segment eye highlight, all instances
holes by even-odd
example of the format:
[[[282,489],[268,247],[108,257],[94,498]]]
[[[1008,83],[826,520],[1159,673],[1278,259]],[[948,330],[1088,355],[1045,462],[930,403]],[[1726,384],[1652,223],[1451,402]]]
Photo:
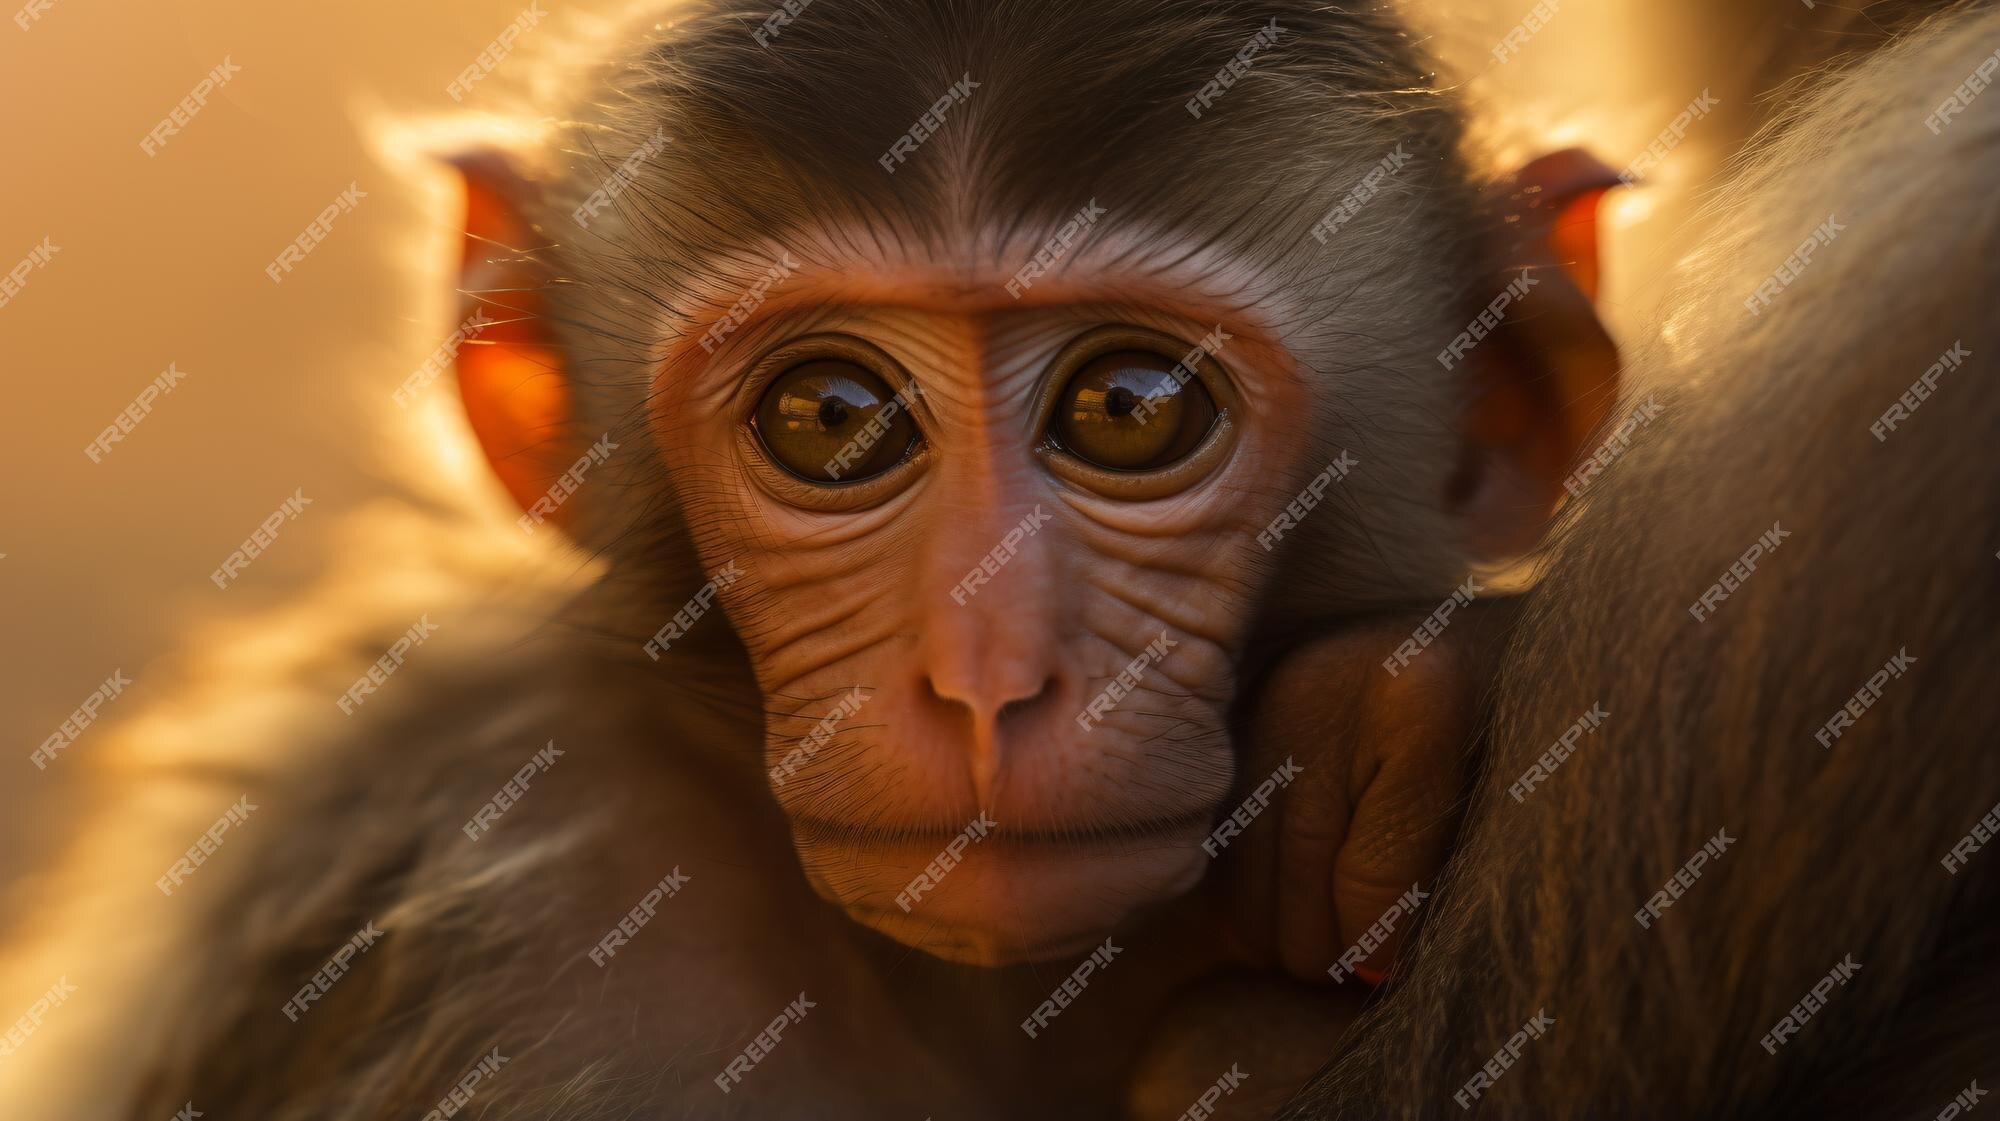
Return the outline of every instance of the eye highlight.
[[[1210,430],[1218,413],[1214,401],[1198,377],[1175,361],[1155,352],[1130,350],[1105,354],[1089,361],[1070,378],[1057,403],[1050,434],[1064,450],[1098,466],[1117,471],[1144,471],[1162,468],[1187,456]]]
[[[880,475],[903,460],[918,443],[918,431],[905,404],[879,375],[858,364],[838,357],[805,361],[773,377],[753,413],[752,426],[767,457],[789,473],[810,482],[828,484],[858,481]]]

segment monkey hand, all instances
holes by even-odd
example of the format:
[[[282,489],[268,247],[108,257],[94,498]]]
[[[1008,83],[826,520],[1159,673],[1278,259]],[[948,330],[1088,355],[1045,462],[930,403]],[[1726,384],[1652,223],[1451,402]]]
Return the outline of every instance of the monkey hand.
[[[1519,600],[1495,600],[1471,604],[1412,658],[1406,645],[1424,619],[1391,616],[1361,621],[1308,639],[1280,656],[1251,697],[1243,772],[1246,800],[1231,809],[1241,831],[1229,843],[1223,889],[1230,905],[1232,942],[1255,964],[1277,965],[1300,982],[1380,983],[1416,920],[1456,837],[1466,787],[1485,722],[1483,710]]]
[[[1475,601],[1414,658],[1383,665],[1424,619],[1397,615],[1354,621],[1286,649],[1250,693],[1240,784],[1246,792],[1208,839],[1221,873],[1206,889],[1201,935],[1207,937],[1216,970],[1177,994],[1154,1020],[1127,1090],[1128,1121],[1168,1121],[1206,1090],[1218,1057],[1256,1055],[1260,1071],[1252,1092],[1231,1094],[1216,1107],[1216,1118],[1267,1117],[1320,1070],[1363,1007],[1366,985],[1381,981],[1417,918],[1455,839],[1464,786],[1484,718],[1481,710],[1516,603]]]

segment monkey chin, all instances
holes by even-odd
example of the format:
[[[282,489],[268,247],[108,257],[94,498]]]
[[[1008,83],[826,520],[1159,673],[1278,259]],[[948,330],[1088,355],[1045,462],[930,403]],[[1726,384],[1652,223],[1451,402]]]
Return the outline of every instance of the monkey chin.
[[[943,836],[894,841],[796,837],[801,863],[814,890],[857,922],[900,943],[950,962],[987,967],[1070,958],[1096,948],[1129,914],[1182,895],[1200,881],[1209,862],[1200,846],[1207,827],[1177,822],[1152,833],[1102,839],[1008,836],[996,827],[988,836],[954,847],[959,838]]]

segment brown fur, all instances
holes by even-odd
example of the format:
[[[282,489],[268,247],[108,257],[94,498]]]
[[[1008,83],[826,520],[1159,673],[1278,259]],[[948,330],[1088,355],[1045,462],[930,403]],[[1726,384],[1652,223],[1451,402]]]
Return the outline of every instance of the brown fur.
[[[1891,443],[1876,448],[1866,425],[1945,344],[1911,325],[1951,321],[1983,360],[1991,264],[1953,257],[1954,292],[1877,284],[1899,330],[1863,334],[1848,296],[1920,209],[1855,229],[1814,270],[1743,341],[1715,340],[1703,360],[1724,375],[1774,354],[1781,371],[1673,399],[1662,426],[1623,460],[1573,531],[1592,546],[1564,551],[1509,690],[1492,774],[1501,789],[1589,699],[1604,697],[1622,737],[1592,745],[1523,807],[1489,797],[1415,970],[1323,1086],[1321,1105],[1362,1115],[1450,1113],[1449,1094],[1544,999],[1559,1022],[1482,1106],[1701,1117],[1858,1101],[1822,1075],[1840,1069],[1901,1104],[1953,1093],[1981,1069],[1911,1064],[1851,1015],[1910,1013],[1901,984],[1949,987],[1955,963],[1925,953],[1958,946],[1976,977],[1991,955],[1953,933],[1991,893],[1977,865],[1946,883],[1934,860],[1993,801],[1994,775],[1963,736],[1993,611],[1976,578],[1993,551],[1991,473],[1978,470],[1995,416],[1970,369]],[[262,817],[175,909],[183,955],[150,984],[172,1014],[136,1027],[149,1072],[126,1117],[168,1117],[182,1105],[271,1121],[422,1115],[489,1046],[512,1059],[473,1116],[575,1120],[696,1116],[1010,1116],[961,1071],[989,1046],[1006,1088],[1035,1079],[1044,1117],[1101,1113],[1086,1066],[1130,1061],[1139,1040],[1111,1039],[1087,1058],[1042,1051],[1032,1067],[998,1048],[1023,997],[1048,991],[1048,970],[981,975],[888,950],[811,905],[754,771],[756,699],[729,636],[711,628],[657,669],[637,658],[637,640],[698,584],[667,488],[635,474],[629,503],[598,507],[579,532],[609,571],[541,633],[472,649],[450,669],[412,665],[348,737],[315,737],[298,760],[224,775],[255,792]],[[767,53],[750,39],[761,5],[694,14],[630,52],[566,135],[567,150],[524,161],[548,228],[662,123],[677,143],[610,223],[531,253],[548,270],[591,411],[576,424],[643,442],[644,363],[688,306],[662,306],[662,292],[731,293],[730,269],[762,266],[753,240],[843,207],[920,248],[930,224],[963,211],[1017,217],[1023,245],[1106,180],[1149,185],[1132,215],[1213,228],[1292,287],[1454,324],[1475,296],[1461,262],[1504,263],[1458,155],[1457,109],[1375,6],[1156,3],[821,3]],[[801,1036],[786,1056],[812,1070],[757,1104],[691,1097],[791,990],[787,946],[830,946],[813,977],[843,995],[826,1013],[891,1056],[923,1055],[885,1077]],[[1330,615],[1425,593],[1457,570],[1427,522],[1384,495],[1351,524],[1319,518],[1314,556],[1371,561],[1288,581],[1310,609]],[[1305,231],[1397,137],[1423,153],[1419,188],[1361,220],[1421,226],[1424,258],[1316,264]],[[656,926],[657,947],[602,976],[580,955],[665,868],[722,886],[768,941]],[[1280,52],[1223,101],[1195,150],[1167,141],[1187,91],[1270,13],[1311,33],[1323,53]],[[922,160],[887,181],[871,159],[964,69],[993,84]],[[1697,631],[1681,608],[1759,532],[1775,501],[1801,538]],[[1619,925],[1702,839],[1740,809],[1742,845],[1641,938]],[[1927,661],[1829,755],[1810,732],[1899,643]],[[476,848],[457,827],[550,734],[572,754]],[[1847,949],[1869,968],[1775,1061],[1754,1040]],[[296,1026],[277,1009],[330,952],[371,918],[389,934]],[[916,1038],[895,988],[963,995],[963,1038]],[[1723,255],[1749,279],[1775,265],[1817,218]],[[1372,345],[1389,372],[1430,372],[1430,335],[1416,328]],[[1410,418],[1363,402],[1329,445],[1364,442]],[[1082,87],[1050,76],[1109,39],[1124,62]],[[1954,153],[1991,156],[1985,105],[1948,135]],[[1689,631],[1616,631],[1615,596]],[[1443,306],[1412,313],[1359,279],[1443,295]],[[1895,502],[1912,479],[1934,482],[1957,516]],[[1947,761],[1938,771],[1868,767],[1858,761],[1924,749]],[[1916,534],[1936,546],[1885,559],[1862,544]],[[1742,222],[1814,213],[1773,186],[1773,204]],[[691,1014],[704,1018],[695,1046],[660,1051]],[[1991,225],[1928,252],[1992,249]],[[1855,450],[1822,451],[1828,419],[1853,430]],[[1760,727],[1772,737],[1753,754],[1713,751]],[[1753,444],[1731,441],[1745,415],[1772,418]],[[1825,565],[1822,585],[1799,589],[1787,565]],[[1940,262],[1919,253],[1893,276],[1927,277]],[[1880,603],[1849,607],[1833,589],[1874,590]],[[829,111],[827,88],[849,90],[853,111]],[[1386,401],[1412,411],[1423,397],[1383,390]],[[1850,894],[1825,890],[1848,858]],[[1686,682],[1686,696],[1657,697],[1656,681]],[[1775,166],[1826,154],[1808,144]]]
[[[2000,758],[1990,748],[1996,705],[1978,667],[1994,663],[2000,491],[1991,452],[2000,424],[1993,303],[2000,272],[2000,214],[1992,200],[2000,158],[2000,100],[1983,99],[1936,137],[1922,122],[2000,41],[2000,17],[1980,13],[1945,22],[1839,77],[1782,123],[1727,194],[1718,230],[1690,263],[1667,338],[1639,361],[1635,399],[1656,391],[1665,411],[1593,490],[1568,527],[1501,680],[1501,716],[1469,830],[1405,982],[1382,1002],[1324,1077],[1286,1117],[1461,1116],[1453,1096],[1538,1008],[1557,1021],[1474,1105],[1481,1117],[1934,1117],[1973,1080],[2000,1077],[1992,1002],[2000,990],[2000,863],[1982,853],[1953,877],[1938,862],[2000,796]],[[1741,301],[1829,213],[1849,225],[1760,318],[1748,316]],[[1611,712],[1607,727],[1518,805],[1506,789],[1594,701]],[[1957,338],[1974,357],[1883,444],[1869,426]],[[1705,624],[1685,610],[1775,520],[1795,532]],[[1920,660],[1828,751],[1814,734],[1876,668],[1903,647]],[[1773,1057],[1758,1041],[1846,954],[1864,968]],[[1739,841],[1647,930],[1633,913],[1722,827]]]

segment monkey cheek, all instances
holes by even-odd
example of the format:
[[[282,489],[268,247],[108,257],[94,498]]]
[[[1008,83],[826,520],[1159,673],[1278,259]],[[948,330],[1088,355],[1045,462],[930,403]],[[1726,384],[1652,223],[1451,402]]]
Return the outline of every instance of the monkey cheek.
[[[1136,842],[1010,843],[996,837],[989,847],[950,861],[929,844],[801,845],[797,851],[813,889],[858,923],[903,944],[948,961],[987,967],[1076,957],[1098,948],[1130,914],[1184,894],[1200,881],[1210,863],[1200,847],[1202,833],[1185,831]]]

